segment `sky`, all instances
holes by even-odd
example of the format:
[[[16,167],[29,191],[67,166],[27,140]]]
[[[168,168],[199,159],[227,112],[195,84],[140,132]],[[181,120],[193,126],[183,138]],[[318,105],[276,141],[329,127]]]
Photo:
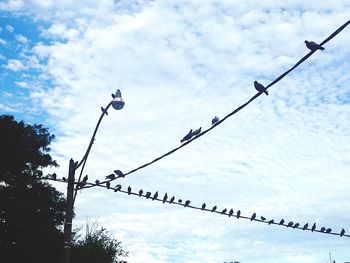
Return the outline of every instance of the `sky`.
[[[350,4],[348,0],[316,1],[287,0],[283,1],[254,0],[242,1],[191,1],[103,0],[99,1],[47,0],[0,0],[0,113],[13,115],[17,120],[42,124],[55,136],[51,153],[61,166],[54,170],[60,177],[67,176],[69,158],[81,161],[102,110],[111,100],[111,94],[120,88],[126,106],[120,111],[110,109],[101,124],[84,172],[91,182],[102,179],[116,169],[126,172],[156,158],[181,144],[180,140],[191,129],[210,127],[213,116],[222,118],[256,94],[253,83],[256,79],[266,86],[308,53],[303,40],[320,42],[348,20]],[[269,89],[269,96],[261,95],[248,106],[193,142],[158,162],[112,183],[112,188],[118,183],[125,189],[129,186],[137,193],[139,189],[192,201],[191,205],[200,207],[204,201],[210,207],[240,209],[245,217],[254,214],[271,219],[313,224],[328,227],[339,233],[342,228],[350,230],[350,175],[350,74],[350,28],[347,27],[288,76]],[[96,219],[116,237],[129,252],[128,262],[224,262],[237,261],[247,263],[329,262],[329,253],[336,262],[350,262],[349,239],[244,220],[158,202],[94,187],[77,193],[75,226],[83,225],[87,218]],[[67,185],[56,182],[53,186],[65,193]]]

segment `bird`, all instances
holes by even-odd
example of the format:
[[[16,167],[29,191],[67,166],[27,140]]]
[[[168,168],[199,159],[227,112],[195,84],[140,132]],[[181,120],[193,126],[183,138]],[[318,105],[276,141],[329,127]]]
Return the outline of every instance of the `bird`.
[[[158,191],[156,191],[152,198],[152,200],[153,200],[157,199],[158,195]]]
[[[316,223],[314,223],[311,229],[312,233],[316,228]]]
[[[256,217],[256,213],[253,213],[250,219],[252,222]]]
[[[291,221],[287,224],[287,227],[292,227],[294,223]]]
[[[279,223],[279,225],[283,225],[284,223],[284,219],[282,219]]]
[[[86,186],[87,183],[84,181],[79,182],[77,184],[77,189],[78,187],[83,188],[85,186]]]
[[[105,177],[105,178],[110,180],[114,180],[116,178],[115,174],[111,174]]]
[[[128,191],[128,195],[132,194],[131,193],[131,189],[132,190],[130,186],[128,186],[127,191]]]
[[[190,200],[187,200],[184,205],[184,207],[185,207],[189,206],[190,202]]]
[[[202,210],[204,210],[206,206],[206,204],[204,202],[202,205]]]
[[[216,115],[212,120],[212,125],[216,124],[219,120],[219,119]]]
[[[201,127],[197,129],[192,132],[192,135],[195,136],[201,133],[201,131],[202,127]]]
[[[325,227],[321,227],[320,231],[323,232],[325,232],[326,228]]]
[[[141,197],[143,193],[143,190],[141,188],[139,191],[139,197]]]
[[[87,182],[88,178],[88,175],[86,175],[82,180],[83,182]]]
[[[174,195],[170,200],[169,202],[170,204],[174,202],[175,198]]]
[[[192,134],[193,130],[191,129],[188,134],[184,136],[182,140],[179,141],[182,143],[187,140],[190,140],[193,136],[193,132]]]
[[[312,50],[310,51],[315,51],[319,49],[322,50],[326,49],[325,48],[316,43],[312,41],[308,41],[306,40],[304,41],[308,49]]]
[[[63,182],[66,182],[67,179],[64,177],[62,179]]]
[[[212,212],[216,211],[217,207],[218,206],[213,206],[212,210],[211,208],[211,212]]]
[[[110,189],[110,182],[108,182],[110,181],[106,182],[106,185],[107,189]]]
[[[122,171],[118,170],[114,170],[114,173],[119,177],[125,177],[125,176]]]
[[[52,174],[52,178],[55,182],[57,179],[57,174],[55,173]]]
[[[162,202],[165,203],[168,197],[167,193],[166,192],[163,198]]]
[[[238,209],[236,216],[238,220],[240,216],[241,215],[241,211],[239,210]]]
[[[306,223],[303,227],[302,229],[305,230],[308,228],[308,223]]]
[[[297,223],[293,226],[294,229],[299,227],[299,225],[301,224]]]
[[[226,210],[228,209],[224,208],[221,213],[222,214],[224,214],[228,211]]]
[[[178,199],[178,203],[182,204],[180,203],[182,203],[182,199]]]
[[[274,219],[272,219],[268,221],[268,225],[269,225],[274,223]]]
[[[326,231],[326,233],[331,233],[332,229],[330,228],[329,227]]]
[[[108,115],[108,113],[106,109],[102,107],[101,106],[101,111],[107,115]]]
[[[147,192],[145,196],[148,200],[149,199],[151,195],[151,192]]]
[[[116,186],[114,190],[116,192],[120,190],[121,190],[122,186],[119,184],[117,185]]]
[[[254,81],[254,85],[255,89],[261,93],[263,92],[264,93],[267,95],[269,95],[268,92],[267,92],[265,87],[260,83],[256,81]]]
[[[229,214],[228,214],[230,218],[232,216],[234,211],[232,210],[234,209],[230,209]]]
[[[95,181],[96,186],[97,185],[101,184],[100,183],[100,182],[97,178]]]
[[[342,237],[345,233],[345,229],[343,227],[340,233],[340,237]]]
[[[264,221],[267,219],[263,216],[261,216],[261,220]]]

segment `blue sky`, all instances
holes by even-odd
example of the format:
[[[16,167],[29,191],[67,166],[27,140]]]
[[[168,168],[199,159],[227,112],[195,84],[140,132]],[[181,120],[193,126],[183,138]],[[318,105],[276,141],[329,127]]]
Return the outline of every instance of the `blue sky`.
[[[44,123],[57,138],[52,146],[53,155],[60,165],[58,176],[66,176],[70,157],[77,160],[82,157],[99,116],[101,107],[109,103],[111,93],[120,88],[126,104],[122,111],[110,111],[102,123],[85,170],[91,181],[102,179],[116,169],[126,172],[180,145],[180,140],[190,129],[210,127],[213,116],[222,118],[255,94],[254,79],[266,85],[293,65],[308,52],[304,44],[305,39],[320,42],[349,19],[349,2],[344,0],[325,2],[290,0],[279,3],[275,1],[108,1],[88,1],[13,0],[0,2],[0,110],[2,114],[13,114],[17,119],[32,123]],[[194,142],[168,157],[119,181],[123,187],[173,195],[200,207],[202,203],[241,210],[248,217],[254,212],[265,217],[329,227],[338,233],[343,227],[350,232],[349,215],[350,126],[349,27],[337,36],[297,69],[269,90],[269,96],[261,96],[246,108]],[[96,218],[119,238],[130,253],[129,262],[220,262],[236,260],[242,262],[327,262],[329,251],[337,262],[349,261],[348,239],[223,217],[218,215],[160,203],[94,188],[79,193],[76,203],[76,225],[83,224],[87,217]],[[64,192],[66,187],[56,183],[57,188]]]

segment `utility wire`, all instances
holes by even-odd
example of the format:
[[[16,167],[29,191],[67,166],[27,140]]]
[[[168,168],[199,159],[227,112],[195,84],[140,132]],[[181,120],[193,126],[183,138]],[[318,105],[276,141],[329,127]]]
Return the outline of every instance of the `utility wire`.
[[[113,179],[100,182],[105,183],[108,181],[112,181],[120,177],[124,177],[148,166],[174,153],[180,149],[184,147],[213,129],[222,123],[226,120],[233,115],[237,113],[248,105],[262,94],[262,92],[259,92],[250,99],[245,103],[240,106],[227,115],[222,119],[218,121],[210,127],[191,139],[183,143],[179,146],[160,156],[149,162],[145,163],[138,167],[133,169],[128,172],[123,174],[122,176],[118,175]],[[291,68],[282,74],[269,84],[266,86],[266,90],[281,80],[288,74],[295,69],[312,55],[316,52],[316,50],[312,50],[301,59]],[[322,46],[328,42],[341,32],[342,30],[350,24],[350,20],[349,20],[335,31],[328,37],[319,44]]]

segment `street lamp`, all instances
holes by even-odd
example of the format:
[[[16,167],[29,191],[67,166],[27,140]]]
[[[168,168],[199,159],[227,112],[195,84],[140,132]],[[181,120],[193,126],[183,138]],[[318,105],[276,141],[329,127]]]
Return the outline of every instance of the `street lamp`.
[[[70,263],[71,246],[72,228],[73,209],[76,196],[77,192],[77,187],[74,194],[75,173],[82,164],[82,166],[78,180],[79,184],[85,165],[96,135],[97,131],[104,116],[108,114],[107,112],[110,106],[117,110],[120,110],[124,107],[125,103],[122,98],[120,90],[118,89],[115,94],[111,94],[113,99],[105,108],[101,107],[102,113],[98,121],[91,139],[87,149],[81,161],[77,162],[70,158],[68,175],[67,198],[67,205],[65,218],[64,233],[63,263]]]

